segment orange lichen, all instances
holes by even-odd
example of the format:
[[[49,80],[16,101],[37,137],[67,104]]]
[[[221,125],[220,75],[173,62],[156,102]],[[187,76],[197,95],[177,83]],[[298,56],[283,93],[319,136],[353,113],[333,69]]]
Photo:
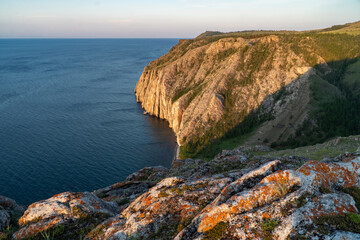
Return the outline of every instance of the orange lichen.
[[[215,226],[220,222],[226,219],[230,216],[230,213],[227,211],[222,211],[213,215],[207,216],[205,216],[201,221],[198,230],[200,232],[205,232],[211,229]]]
[[[63,195],[63,193],[58,193],[60,194],[56,194],[52,197],[55,198]]]
[[[314,175],[314,186],[322,186],[330,188],[332,184],[339,181],[339,179],[343,179],[344,184],[343,187],[350,187],[354,185],[358,181],[358,176],[355,171],[352,172],[338,164],[332,164],[314,161],[310,161],[306,163],[299,169],[297,171],[305,175],[310,175],[312,171]],[[358,164],[352,163],[354,169],[359,168]]]
[[[153,197],[149,196],[147,197],[143,200],[144,205],[145,204],[146,205],[150,205],[152,202],[152,198]]]
[[[329,202],[330,205],[335,206],[335,210],[330,210],[324,207],[324,206],[325,205],[320,203],[320,197],[313,198],[314,206],[307,210],[308,215],[303,216],[307,219],[315,220],[316,219],[323,216],[330,215],[336,216],[336,215],[349,213],[350,212],[357,213],[357,211],[355,207],[349,203],[337,198],[332,199],[330,200],[334,202]]]
[[[16,231],[15,235],[17,239],[21,239],[33,236],[54,226],[57,225],[60,220],[59,218],[56,218],[46,222],[40,222],[32,224],[21,229],[17,232]]]
[[[265,218],[265,220],[270,218],[270,216],[268,215],[269,214],[265,212],[262,217],[264,220]]]
[[[154,204],[154,210],[158,210],[159,209],[161,205],[157,202]]]

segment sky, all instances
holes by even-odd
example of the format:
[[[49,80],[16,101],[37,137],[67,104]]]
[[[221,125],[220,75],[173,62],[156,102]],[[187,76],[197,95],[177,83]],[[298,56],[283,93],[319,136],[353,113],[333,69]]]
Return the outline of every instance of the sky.
[[[0,38],[192,38],[207,30],[227,32],[246,30],[306,30],[323,28],[360,20],[360,0],[0,0]]]

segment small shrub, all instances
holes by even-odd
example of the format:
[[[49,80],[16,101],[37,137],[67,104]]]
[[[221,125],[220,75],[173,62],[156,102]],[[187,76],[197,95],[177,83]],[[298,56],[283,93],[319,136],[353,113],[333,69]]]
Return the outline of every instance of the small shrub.
[[[279,224],[279,221],[272,219],[268,219],[270,220],[266,220],[261,223],[261,227],[263,235],[262,238],[265,240],[271,240],[273,239],[272,232]]]
[[[360,233],[360,216],[359,214],[351,213],[346,213],[348,214],[334,216],[332,215],[328,215],[322,216],[314,221],[315,224],[318,225],[319,232],[323,234],[327,234],[333,230],[332,228],[334,228],[338,230]]]
[[[226,231],[228,227],[229,223],[225,222],[221,222],[219,223],[211,229],[209,231],[205,232],[203,240],[216,240],[221,239],[221,238],[224,234]]]
[[[352,196],[356,204],[357,209],[360,209],[360,189],[357,187],[349,187],[351,188],[346,188],[342,190],[343,192],[348,194]]]
[[[296,207],[299,208],[303,206],[307,203],[307,198],[310,198],[312,195],[308,193],[305,193],[296,200]]]
[[[275,189],[274,189],[278,196],[281,197],[285,196],[288,192],[290,190],[289,187],[289,182],[286,180],[278,180],[275,184]]]
[[[161,190],[158,196],[159,197],[168,197],[169,195],[170,194],[166,193],[166,190]]]
[[[187,186],[183,186],[183,190],[188,191],[193,191],[194,189],[194,187],[190,185],[185,185]]]
[[[122,199],[121,199],[118,204],[120,206],[127,204],[130,202],[130,199],[126,198]]]
[[[183,193],[183,191],[181,191],[179,187],[173,187],[175,188],[171,188],[170,191],[171,192],[176,194],[179,195]]]
[[[322,187],[321,185],[319,189],[320,193],[325,194],[333,193],[332,192],[332,190],[322,185]]]
[[[272,231],[279,225],[279,221],[277,221],[273,219],[268,219],[270,220],[266,220],[261,223],[261,227],[263,231]]]
[[[44,240],[50,240],[54,239],[54,238],[53,234],[52,237],[50,233],[46,231],[41,231],[43,232],[40,232],[42,237],[43,237]]]
[[[17,230],[11,225],[10,225],[5,229],[4,228],[3,232],[0,232],[0,240],[4,240],[13,239],[12,237],[13,233]]]
[[[100,198],[101,198],[101,199],[106,197],[107,195],[105,193],[101,193],[97,196]]]

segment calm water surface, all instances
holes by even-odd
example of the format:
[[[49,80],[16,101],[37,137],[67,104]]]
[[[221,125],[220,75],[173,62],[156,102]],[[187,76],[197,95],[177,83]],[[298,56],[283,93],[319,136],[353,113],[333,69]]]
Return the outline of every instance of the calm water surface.
[[[160,165],[169,167],[174,156],[175,137],[167,122],[144,115],[140,105],[135,100],[134,89],[144,67],[151,61],[168,52],[171,47],[177,43],[176,39],[31,39],[11,40],[0,40],[0,195],[8,196],[23,204],[28,204],[32,202],[50,197],[57,193],[65,191],[91,191],[125,179],[128,175],[142,167]]]

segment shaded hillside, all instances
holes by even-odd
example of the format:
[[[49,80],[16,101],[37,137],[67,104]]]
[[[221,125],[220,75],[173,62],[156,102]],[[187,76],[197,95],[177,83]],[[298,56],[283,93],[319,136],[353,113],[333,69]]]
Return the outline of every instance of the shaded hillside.
[[[291,32],[249,31],[245,32],[223,34],[211,32],[192,40],[182,40],[165,55],[146,67],[135,89],[137,99],[148,113],[168,120],[177,135],[182,157],[193,156],[201,152],[207,146],[207,153],[217,139],[237,138],[251,132],[249,136],[252,143],[264,142],[270,145],[291,146],[305,145],[318,142],[335,135],[345,135],[358,133],[359,127],[355,122],[331,133],[326,133],[344,117],[356,120],[360,111],[355,107],[358,100],[352,88],[358,86],[357,75],[357,63],[360,52],[360,36],[345,34],[324,34],[319,31],[295,33]],[[300,136],[314,135],[304,141]],[[338,116],[339,119],[328,119],[328,116]],[[335,103],[337,108],[331,108]]]

